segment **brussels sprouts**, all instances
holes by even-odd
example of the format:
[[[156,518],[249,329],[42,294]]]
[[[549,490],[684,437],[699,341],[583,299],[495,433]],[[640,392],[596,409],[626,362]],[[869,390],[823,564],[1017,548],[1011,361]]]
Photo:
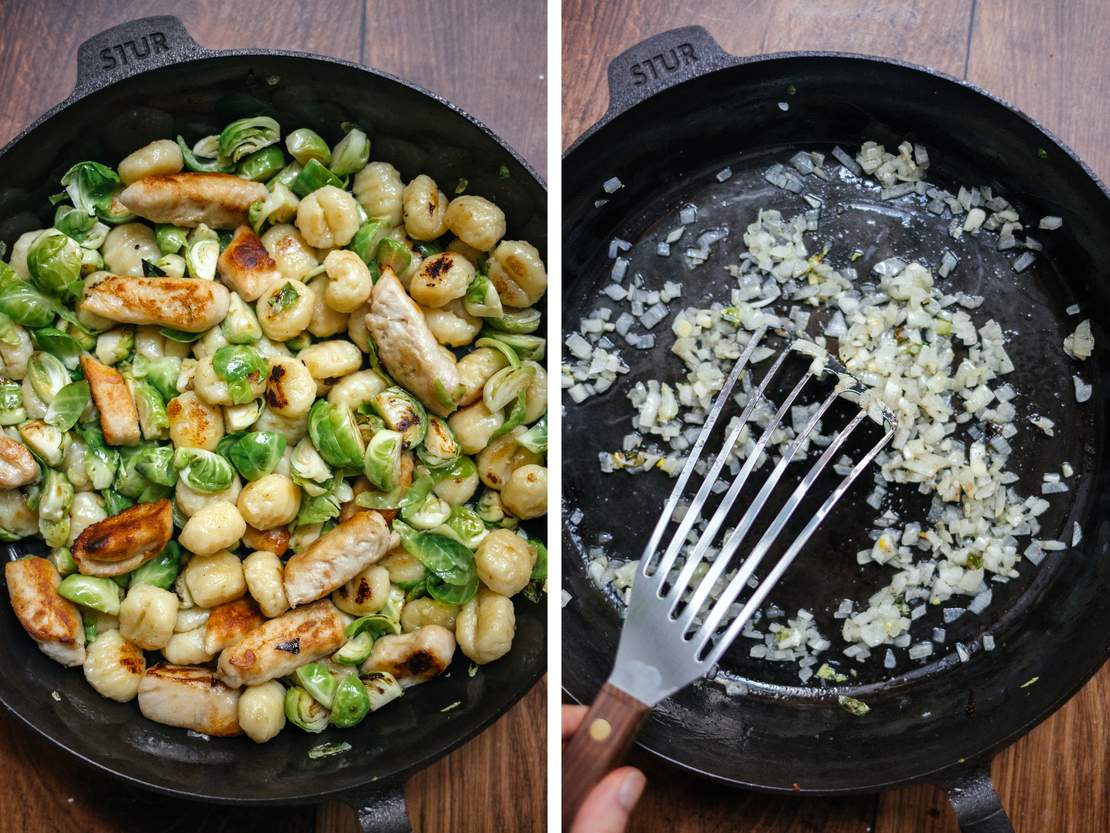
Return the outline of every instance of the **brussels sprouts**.
[[[222,333],[231,345],[251,344],[260,340],[263,334],[254,310],[237,293],[231,292],[230,297],[229,312],[221,324]]]
[[[285,164],[285,157],[279,146],[270,146],[255,152],[240,161],[237,168],[237,173],[240,177],[257,182],[265,182],[281,171]]]
[[[378,219],[371,219],[361,225],[354,237],[348,245],[349,249],[357,254],[365,263],[370,264],[375,258],[380,243],[389,230],[384,220]]]
[[[90,390],[88,382],[81,380],[66,385],[60,389],[47,410],[44,421],[62,431],[67,431],[75,425],[89,404],[90,400]]]
[[[155,389],[165,403],[178,395],[177,380],[181,370],[182,360],[171,356],[161,356],[153,359],[141,354],[136,354],[131,366],[131,374],[135,379],[143,380]]]
[[[534,332],[539,328],[542,316],[540,312],[533,308],[508,310],[501,316],[492,317],[486,322],[492,329],[509,334],[529,334]]]
[[[330,715],[330,723],[339,728],[346,728],[354,726],[361,722],[370,711],[371,704],[366,687],[355,674],[351,674],[343,677],[339,682],[335,692]]]
[[[55,213],[54,228],[76,241],[85,251],[98,249],[103,243],[109,230],[108,226],[98,221],[96,217],[85,212],[80,209],[69,206],[59,206]]]
[[[286,439],[283,435],[273,432],[250,432],[239,438],[228,450],[227,456],[245,479],[253,481],[273,472],[276,468],[286,448]],[[308,443],[310,449],[312,443]]]
[[[256,233],[260,233],[263,225],[268,221],[272,223],[288,222],[294,219],[299,203],[297,196],[291,191],[287,185],[279,181],[273,181],[270,186],[270,192],[266,198],[252,203],[248,211],[248,222]]]
[[[404,244],[392,238],[387,237],[380,240],[377,250],[376,259],[379,268],[383,269],[388,266],[398,275],[403,275],[410,267],[412,260],[412,254]]]
[[[341,177],[353,174],[364,168],[369,159],[371,144],[367,134],[358,128],[352,128],[336,145],[332,154],[330,166],[333,173]],[[322,160],[327,165],[328,160]]]
[[[77,566],[73,558],[70,550],[66,547],[56,547],[51,550],[49,558],[62,577],[70,575],[77,572]]]
[[[280,126],[274,119],[267,116],[258,116],[237,120],[226,126],[219,136],[219,156],[237,164],[243,158],[261,149],[277,143],[280,138]]]
[[[100,252],[86,248],[81,248],[81,260],[80,273],[83,278],[104,269],[104,262]]]
[[[36,238],[27,253],[27,265],[33,284],[42,291],[69,301],[74,301],[80,297],[83,286],[81,275],[82,253],[78,243],[57,229],[48,229]]]
[[[441,242],[436,240],[429,241],[413,241],[412,245],[414,250],[422,258],[427,258],[443,252],[444,248]]]
[[[475,346],[482,346],[493,347],[505,353],[507,349],[514,354],[515,360],[511,360],[511,364],[515,364],[522,360],[542,361],[544,356],[546,342],[544,338],[532,335],[503,332],[490,328],[487,320],[487,327],[480,333],[481,337],[475,342]]]
[[[487,380],[483,389],[483,401],[487,409],[493,412],[500,411],[524,393],[535,377],[535,365],[525,364],[519,367],[505,367],[495,373]]]
[[[390,611],[396,615],[382,612],[370,614],[360,617],[348,624],[345,630],[345,635],[349,640],[363,634],[367,634],[375,640],[386,634],[401,634],[401,627],[399,620],[399,611]]]
[[[371,399],[370,406],[374,413],[382,419],[386,427],[403,435],[405,448],[413,448],[423,441],[427,431],[428,417],[424,406],[409,392],[397,386],[392,386],[380,392]]]
[[[298,197],[302,199],[314,191],[325,186],[330,185],[340,188],[344,188],[344,182],[316,159],[311,159],[303,167],[289,186],[291,191]]]
[[[170,224],[158,224],[155,228],[155,238],[160,251],[163,255],[178,254],[186,246],[188,233],[188,229]]]
[[[547,572],[548,554],[546,546],[541,541],[534,539],[529,539],[528,544],[537,554],[537,556],[530,579],[537,581],[545,581],[547,578]]]
[[[472,316],[492,319],[499,318],[504,314],[502,305],[496,289],[488,277],[481,273],[477,273],[471,282],[464,298],[464,308]]]
[[[138,469],[138,465],[144,446],[118,449],[119,463],[112,486],[122,496],[133,499],[138,498],[148,484],[146,478]]]
[[[317,400],[309,411],[308,420],[308,433],[317,450],[326,463],[338,468],[359,468],[363,467],[364,444],[351,410],[347,406],[332,405],[325,400]]]
[[[150,483],[164,487],[171,487],[175,485],[179,476],[174,465],[174,449],[168,446],[146,446],[140,448],[134,464],[136,472],[146,478]],[[144,495],[157,494],[160,490],[150,490],[146,487],[150,484],[144,484],[138,496],[140,502],[151,502],[143,499]]]
[[[27,413],[24,407],[21,387],[20,383],[13,380],[0,378],[0,426],[8,426],[17,425],[27,420]]]
[[[477,506],[477,511],[482,520],[487,524],[493,526],[505,526],[508,518],[502,504],[499,492],[492,490],[485,490],[479,499]]]
[[[195,333],[180,331],[172,328],[164,327],[160,327],[158,332],[166,338],[176,343],[189,344],[198,341],[205,333]]]
[[[450,465],[458,459],[461,453],[461,448],[452,430],[446,421],[437,416],[429,414],[427,429],[423,442],[417,450],[418,457],[427,465],[432,468],[439,468]]]
[[[102,164],[91,161],[75,163],[60,180],[74,206],[88,214],[102,214],[111,212],[114,197],[121,187],[122,183],[115,171]]]
[[[488,534],[488,530],[480,516],[472,509],[464,505],[451,507],[450,516],[445,523],[431,530],[433,533],[452,538],[473,551]]]
[[[53,300],[33,287],[30,283],[17,279],[4,281],[0,288],[0,312],[15,322],[29,328],[42,328],[51,324],[58,313],[58,306]]]
[[[39,496],[38,512],[40,520],[59,521],[68,516],[74,493],[73,487],[63,473],[52,469],[48,469],[45,476]]]
[[[31,356],[28,363],[27,378],[36,395],[47,405],[51,403],[60,390],[70,382],[69,374],[61,360],[51,354],[36,350]]]
[[[264,406],[263,399],[256,399],[251,402],[239,405],[225,406],[224,411],[225,429],[231,432],[242,432],[256,423],[261,416]]]
[[[432,530],[446,523],[451,515],[452,507],[433,493],[429,493],[418,502],[409,503],[404,506],[401,513],[405,521],[417,529],[426,530]]]
[[[144,261],[144,266],[149,263],[149,266],[161,273],[162,276],[179,278],[185,276],[187,271],[188,265],[186,260],[183,256],[176,254],[168,254],[161,257],[155,261],[151,262]]]
[[[295,484],[301,487],[308,496],[313,497],[325,494],[332,478],[332,472],[325,460],[319,453],[310,438],[304,437],[294,449],[290,459],[290,472],[291,478]]]
[[[32,331],[32,339],[37,349],[50,354],[61,360],[68,370],[72,370],[77,367],[80,355],[83,351],[80,343],[70,334],[53,327],[47,327]]]
[[[215,276],[220,250],[219,240],[197,240],[190,245],[186,252],[185,259],[189,275],[195,278],[207,280],[213,280]]]
[[[124,496],[113,489],[106,489],[101,493],[104,500],[106,512],[110,516],[118,515],[121,512],[134,505],[134,501]]]
[[[211,172],[229,173],[234,170],[234,165],[228,160],[218,154],[218,137],[212,136],[201,140],[191,149],[185,142],[182,136],[178,135],[176,140],[183,157],[183,162],[186,169],[195,172]],[[211,151],[211,156],[206,155],[207,151]]]
[[[328,492],[318,496],[307,497],[302,500],[298,514],[293,524],[294,528],[320,525],[339,516],[342,502],[338,493],[340,489],[350,490],[350,486],[340,479],[336,486],[336,491]],[[353,497],[353,491],[349,494]]]
[[[100,428],[95,425],[87,425],[78,431],[86,448],[84,461],[85,469],[94,489],[103,490],[112,485],[120,462],[119,452],[107,446]]]
[[[508,416],[499,428],[494,431],[491,435],[491,439],[495,439],[513,430],[522,423],[527,410],[526,407],[526,395],[525,391],[521,391],[518,395]]]
[[[370,703],[370,711],[376,711],[385,705],[404,695],[404,689],[389,672],[374,672],[361,677],[362,682],[366,688]]]
[[[63,579],[57,587],[58,594],[67,599],[86,608],[112,616],[118,615],[121,601],[121,590],[118,584],[110,579],[74,574]]]
[[[310,160],[316,160],[326,166],[331,162],[332,155],[327,143],[314,131],[308,128],[300,128],[288,134],[285,140],[286,149],[294,159],[303,166],[307,165]]]
[[[131,353],[134,348],[134,331],[128,327],[118,327],[100,334],[97,338],[95,353],[98,360],[107,365],[115,365],[125,360]]]
[[[315,700],[326,708],[331,708],[338,683],[338,678],[321,662],[312,662],[297,668],[294,672],[294,678]]]
[[[330,658],[335,662],[342,665],[360,665],[368,659],[372,649],[373,637],[368,633],[361,633],[349,640]]]
[[[299,162],[293,161],[279,172],[276,176],[267,183],[267,187],[272,191],[275,190],[277,185],[281,185],[291,189],[293,183],[303,169]]]
[[[290,723],[309,733],[320,733],[328,726],[328,709],[319,703],[303,688],[299,686],[292,686],[286,692],[284,704],[286,717]]]
[[[427,532],[418,532],[402,522],[394,520],[393,529],[400,537],[405,550],[424,565],[429,572],[426,581],[428,595],[446,604],[461,605],[471,600],[477,593],[479,582],[473,555],[470,550],[452,538]]]
[[[176,541],[169,541],[160,554],[143,564],[131,573],[130,587],[146,584],[169,590],[173,587],[181,568],[182,549]]]
[[[369,481],[380,491],[390,492],[397,488],[400,482],[401,470],[401,455],[403,444],[403,434],[390,430],[383,430],[375,433],[367,445],[364,461],[364,472]]]
[[[547,450],[547,416],[545,414],[532,426],[517,438],[517,443],[534,453],[541,454],[545,454]]]
[[[35,420],[21,424],[18,428],[21,439],[31,451],[49,466],[56,466],[60,464],[64,453],[64,432],[42,420]]]
[[[208,241],[219,242],[219,232],[213,229],[204,223],[201,223],[189,231],[187,238],[187,245],[191,245],[203,241]]]
[[[213,368],[218,378],[227,383],[230,396],[234,404],[244,404],[256,398],[264,385],[269,368],[268,362],[253,349],[243,345],[230,345],[219,348],[213,355]]]
[[[235,470],[229,461],[219,454],[198,448],[178,448],[173,455],[173,464],[180,478],[194,491],[206,494],[213,494],[224,491],[230,487],[235,477]]]
[[[140,427],[144,438],[148,440],[164,439],[168,436],[169,420],[164,399],[158,390],[149,382],[143,379],[130,379],[130,387],[138,414]]]

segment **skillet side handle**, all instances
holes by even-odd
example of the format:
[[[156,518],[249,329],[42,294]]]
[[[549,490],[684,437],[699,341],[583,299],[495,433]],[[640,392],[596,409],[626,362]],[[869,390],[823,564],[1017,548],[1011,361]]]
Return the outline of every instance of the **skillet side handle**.
[[[663,32],[648,38],[623,52],[611,61],[608,68],[609,108],[602,121],[608,121],[643,100],[665,89],[715,70],[735,64],[738,59],[723,50],[705,28],[699,26],[687,26]]]
[[[342,800],[354,809],[359,828],[364,833],[414,833],[410,823],[404,793],[404,781],[397,779],[369,784],[364,790],[347,794]]]
[[[90,91],[146,70],[176,63],[188,57],[198,56],[209,52],[196,43],[178,18],[168,15],[148,17],[126,22],[92,36],[78,47],[75,95]]]
[[[949,800],[956,813],[961,833],[1015,833],[991,780],[989,759],[968,766],[955,772],[943,785]]]
[[[564,747],[562,769],[562,807],[563,829],[568,831],[580,807],[589,793],[606,774],[617,767],[624,759],[649,712],[649,706],[607,682],[601,689],[577,730]]]

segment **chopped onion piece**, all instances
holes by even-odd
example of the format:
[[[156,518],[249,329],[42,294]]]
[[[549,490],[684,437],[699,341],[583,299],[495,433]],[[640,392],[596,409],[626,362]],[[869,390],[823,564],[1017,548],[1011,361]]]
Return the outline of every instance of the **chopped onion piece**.
[[[1039,222],[1039,228],[1045,230],[1055,230],[1060,228],[1063,224],[1062,218],[1058,216],[1048,215],[1049,216],[1042,217]]]
[[[1081,379],[1078,375],[1073,375],[1073,381],[1075,392],[1075,396],[1077,403],[1086,403],[1091,397],[1093,390],[1092,386]]]
[[[603,183],[602,187],[606,194],[612,194],[624,186],[619,178],[614,176]]]
[[[1025,271],[1035,260],[1035,256],[1030,250],[1022,253],[1019,257],[1015,259],[1012,265],[1013,270],[1018,273]]]
[[[733,174],[731,167],[725,167],[716,174],[716,178],[718,182],[724,182],[731,178]]]

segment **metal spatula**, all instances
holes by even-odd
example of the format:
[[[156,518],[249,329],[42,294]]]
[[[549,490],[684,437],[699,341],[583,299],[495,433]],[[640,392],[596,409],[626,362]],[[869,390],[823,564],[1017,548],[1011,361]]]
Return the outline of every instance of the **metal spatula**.
[[[661,543],[714,428],[766,330],[757,330],[737,360],[712,407],[641,556],[613,670],[579,728],[563,750],[563,828],[569,828],[582,801],[595,784],[624,758],[651,707],[712,670],[825,517],[896,432],[894,415],[880,407],[875,411],[885,430],[881,438],[863,454],[822,503],[761,582],[751,582],[753,574],[821,474],[836,457],[852,432],[869,416],[862,408],[838,431],[771,520],[718,597],[712,591],[755,524],[784,474],[830,407],[841,397],[857,401],[864,388],[813,342],[796,341],[776,357],[736,420],[661,555]],[[793,351],[815,357],[806,372],[787,394],[764,429],[683,563],[677,562],[743,430]],[[837,380],[775,464],[735,527],[725,530],[725,523],[747,481],[760,465],[774,433],[811,382],[832,373]],[[720,533],[724,543],[696,585],[691,582]],[[736,606],[745,590],[749,594],[737,613]]]

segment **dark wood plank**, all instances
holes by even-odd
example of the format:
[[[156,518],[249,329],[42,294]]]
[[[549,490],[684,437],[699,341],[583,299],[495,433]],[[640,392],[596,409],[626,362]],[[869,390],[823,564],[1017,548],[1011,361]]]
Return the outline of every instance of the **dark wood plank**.
[[[415,829],[421,833],[531,833],[545,830],[546,804],[546,686],[542,681],[500,720],[471,742],[417,775],[409,782],[406,795]],[[345,805],[330,803],[320,807],[315,833],[358,833],[353,814]]]
[[[563,5],[563,143],[565,148],[604,112],[608,104],[606,70],[609,59],[649,35],[680,26],[702,24],[726,51],[739,55],[810,49],[853,51],[924,63],[956,75],[963,73],[972,0],[823,0],[753,0],[741,4],[728,0],[704,0],[698,3],[670,3],[657,0],[619,0],[600,4],[584,0],[567,0]]]
[[[364,63],[411,80],[439,94],[486,123],[542,173],[546,168],[546,0],[445,0],[421,0],[405,3],[404,14],[398,14],[396,5],[385,0],[367,0]]]

